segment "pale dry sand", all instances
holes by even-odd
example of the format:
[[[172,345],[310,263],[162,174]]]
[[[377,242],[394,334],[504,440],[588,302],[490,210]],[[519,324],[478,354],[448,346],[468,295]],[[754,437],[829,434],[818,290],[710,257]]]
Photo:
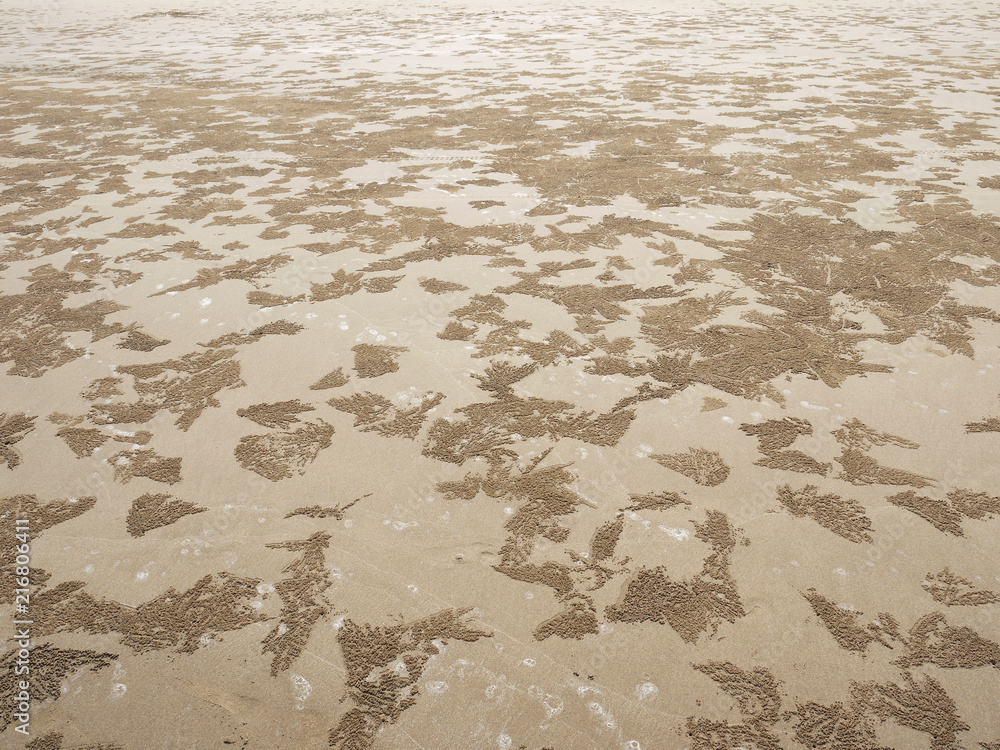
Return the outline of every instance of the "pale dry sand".
[[[31,521],[32,736],[14,732],[14,643],[5,648],[0,746],[35,750],[192,748],[605,750],[1000,748],[1000,567],[996,553],[1000,515],[1000,115],[1000,13],[992,3],[480,3],[0,2],[0,521],[5,566],[14,560],[14,518]],[[0,591],[2,632],[12,632],[15,579],[8,565]]]

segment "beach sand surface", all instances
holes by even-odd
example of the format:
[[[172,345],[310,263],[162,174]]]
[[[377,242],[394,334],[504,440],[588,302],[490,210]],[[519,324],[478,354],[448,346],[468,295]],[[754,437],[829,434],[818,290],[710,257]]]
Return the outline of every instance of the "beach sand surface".
[[[0,746],[33,750],[773,750],[1000,749],[1000,114],[1000,12],[994,3],[668,2],[97,2],[0,0],[0,634]],[[19,720],[17,619],[30,621],[30,727]],[[31,581],[18,582],[18,545],[27,543]]]

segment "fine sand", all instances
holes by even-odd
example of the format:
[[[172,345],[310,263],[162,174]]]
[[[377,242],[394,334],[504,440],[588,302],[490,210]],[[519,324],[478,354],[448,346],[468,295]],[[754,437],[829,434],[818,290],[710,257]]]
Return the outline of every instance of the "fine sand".
[[[0,0],[0,634],[0,747],[36,750],[764,750],[1000,750],[1000,12],[994,3],[675,2],[323,2]],[[20,678],[15,619],[30,619],[30,676]],[[29,593],[18,600],[17,552],[28,539]],[[22,678],[29,680],[30,727],[17,718]]]

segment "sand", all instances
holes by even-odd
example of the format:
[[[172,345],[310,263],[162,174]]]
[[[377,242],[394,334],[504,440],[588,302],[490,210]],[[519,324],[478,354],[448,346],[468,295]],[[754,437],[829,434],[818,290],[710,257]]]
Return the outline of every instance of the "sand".
[[[991,2],[484,3],[0,0],[0,633],[0,747],[40,749],[693,750],[1000,749],[1000,146],[1000,14]],[[30,630],[30,653],[21,652],[17,629]],[[18,718],[23,678],[30,719]]]

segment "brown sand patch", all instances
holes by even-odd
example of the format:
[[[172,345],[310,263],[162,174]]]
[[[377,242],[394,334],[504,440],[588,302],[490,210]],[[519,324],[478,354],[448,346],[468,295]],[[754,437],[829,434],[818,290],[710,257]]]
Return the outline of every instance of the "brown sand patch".
[[[350,378],[344,374],[342,366],[325,375],[309,387],[310,390],[322,390],[340,387],[348,383]]]
[[[162,457],[151,449],[142,450],[122,451],[106,460],[114,467],[115,479],[126,484],[136,477],[141,477],[168,484],[174,484],[181,481],[181,457]]]
[[[919,488],[933,485],[933,479],[902,470],[883,466],[866,453],[875,447],[892,446],[915,450],[921,447],[916,443],[901,437],[877,431],[854,418],[832,434],[842,446],[842,450],[835,460],[844,468],[838,477],[857,485],[874,484],[907,485]]]
[[[796,706],[794,733],[795,741],[809,748],[820,750],[877,750],[877,738],[871,721],[856,704],[837,702],[830,705],[826,705],[810,701]]]
[[[448,322],[443,330],[438,333],[437,337],[444,340],[461,341],[466,341],[472,338],[479,329],[475,326],[471,325],[467,326],[455,320]]]
[[[255,260],[241,259],[229,265],[218,268],[199,268],[194,278],[186,282],[155,292],[151,296],[165,295],[172,292],[176,293],[194,289],[205,289],[227,280],[240,280],[250,282],[256,286],[263,279],[271,275],[278,269],[288,264],[292,259],[288,254],[277,254],[268,257]]]
[[[816,486],[808,485],[799,490],[793,490],[791,486],[786,484],[778,488],[778,501],[792,514],[799,517],[810,517],[826,528],[848,540],[856,543],[873,541],[871,521],[865,513],[864,508],[858,502],[832,493],[820,495]]]
[[[288,305],[305,300],[305,295],[300,295],[294,296],[273,294],[265,291],[255,290],[247,293],[247,301],[251,304],[263,307],[278,307]]]
[[[345,296],[361,291],[362,287],[361,279],[365,275],[361,272],[349,273],[339,268],[333,275],[333,279],[325,284],[312,283],[310,298],[311,302],[320,302]]]
[[[692,665],[695,669],[707,675],[736,702],[744,721],[740,724],[689,717],[687,721],[687,735],[698,750],[721,747],[743,747],[764,750],[777,750],[781,746],[773,730],[780,717],[781,699],[778,682],[767,669],[757,668],[750,672],[742,669],[731,663],[714,661],[706,663]]]
[[[139,430],[134,432],[128,432],[121,434],[117,434],[113,437],[115,441],[134,445],[146,445],[152,440],[152,433],[147,430]]]
[[[701,411],[706,412],[713,411],[724,408],[728,405],[724,400],[714,397],[703,397]]]
[[[6,464],[8,469],[12,470],[20,464],[22,460],[20,453],[12,446],[22,440],[35,428],[34,421],[37,417],[28,415],[23,413],[15,414],[0,413],[0,459]]]
[[[964,518],[979,520],[991,518],[996,514],[1000,514],[1000,497],[992,497],[984,493],[975,493],[968,490],[958,489],[948,492],[947,499],[942,499],[918,495],[911,490],[887,497],[887,502],[910,511],[931,523],[938,530],[958,536],[964,536],[962,522]]]
[[[365,290],[370,293],[375,294],[387,293],[393,291],[404,276],[374,277],[365,279],[362,283]]]
[[[904,655],[894,662],[904,669],[930,664],[945,668],[971,669],[987,665],[1000,670],[1000,645],[981,636],[969,627],[949,627],[942,613],[932,613],[920,618],[910,630]]]
[[[592,538],[590,546],[593,559],[600,561],[608,559],[613,555],[624,527],[624,523],[623,519],[619,518],[605,524],[598,529]]]
[[[124,329],[120,323],[104,323],[107,316],[127,308],[109,299],[98,300],[73,308],[64,305],[70,296],[90,291],[96,284],[91,281],[76,281],[72,273],[58,270],[49,264],[33,268],[26,278],[30,281],[24,294],[0,294],[0,362],[13,362],[6,374],[36,378],[53,368],[60,367],[84,355],[87,350],[69,345],[68,338],[75,332],[87,332],[95,342]]]
[[[35,702],[57,701],[63,695],[62,686],[66,678],[83,669],[97,672],[111,665],[118,655],[87,650],[64,649],[46,643],[33,646],[31,653],[31,671],[28,677],[30,695]],[[14,722],[13,714],[17,713],[19,685],[24,676],[18,675],[15,669],[19,650],[15,648],[0,657],[0,728],[0,732],[4,731]]]
[[[320,451],[331,446],[334,428],[322,419],[315,423],[306,423],[298,429],[274,434],[251,435],[241,438],[234,452],[238,462],[244,468],[254,472],[274,482],[293,476],[294,471],[302,475],[307,465],[315,461]]]
[[[695,523],[695,536],[711,546],[712,552],[704,561],[701,573],[690,580],[680,581],[673,580],[666,569],[661,567],[649,570],[641,570],[627,583],[620,602],[607,608],[606,615],[612,621],[632,623],[650,621],[670,625],[686,643],[694,643],[706,632],[715,633],[723,621],[734,623],[746,614],[730,571],[731,557],[736,544],[735,533],[726,516],[718,511],[709,511],[704,523]]]
[[[100,404],[92,407],[92,421],[105,424],[140,423],[148,421],[159,411],[164,409],[178,416],[175,424],[183,430],[188,430],[205,409],[220,406],[217,396],[221,391],[240,388],[245,385],[240,376],[240,364],[235,358],[237,350],[233,348],[219,348],[189,354],[177,359],[148,364],[119,366],[119,372],[134,377],[134,388],[140,400],[129,404]]]
[[[811,589],[804,595],[821,621],[842,648],[864,654],[871,643],[876,642],[888,648],[892,648],[884,635],[884,631],[895,635],[897,623],[892,617],[881,613],[878,620],[885,625],[871,624],[863,627],[857,622],[863,613],[853,612],[839,607],[836,603],[817,593],[815,589]]]
[[[351,502],[345,505],[339,505],[332,507],[325,507],[317,505],[306,507],[300,507],[286,514],[285,518],[290,518],[295,516],[302,515],[312,518],[317,518],[322,519],[331,517],[339,521],[344,520],[346,511],[355,505],[361,500],[371,496],[373,493],[368,493],[357,498]]]
[[[539,641],[552,637],[581,640],[588,635],[593,635],[599,633],[599,619],[589,599],[570,602],[569,608],[540,624],[534,631],[534,638]]]
[[[272,335],[294,335],[303,330],[304,326],[285,320],[279,320],[256,328],[246,333],[231,333],[212,340],[202,346],[212,349],[218,349],[222,347],[238,346],[255,343],[265,336]]]
[[[948,696],[940,682],[929,676],[903,672],[904,684],[871,682],[860,684],[852,684],[852,698],[866,710],[883,720],[891,720],[898,724],[930,735],[932,750],[956,750],[960,747],[957,741],[957,734],[971,728],[958,717],[955,702]]]
[[[111,743],[101,743],[82,746],[77,745],[70,748],[64,748],[63,744],[64,734],[57,732],[49,732],[32,740],[25,745],[25,750],[125,750],[122,746]]]
[[[63,427],[55,433],[63,439],[78,458],[89,457],[110,438],[105,434],[101,430],[93,428]]]
[[[120,348],[144,352],[149,352],[156,348],[170,343],[170,341],[165,339],[161,340],[137,330],[131,330],[126,338],[116,346]]]
[[[83,590],[86,584],[81,581],[69,581],[39,592],[35,596],[34,606],[40,619],[35,628],[37,635],[44,636],[65,632],[85,632],[95,634],[119,634],[121,644],[138,653],[168,649],[178,654],[190,654],[205,646],[222,632],[239,630],[264,618],[249,605],[249,600],[257,597],[258,579],[243,578],[222,572],[204,576],[188,590],[179,592],[172,587],[159,596],[136,607],[128,606],[112,600],[96,599]]]
[[[327,403],[340,411],[355,414],[354,426],[364,431],[374,431],[386,436],[394,436],[415,439],[428,415],[433,410],[444,400],[444,394],[429,392],[415,396],[409,401],[416,404],[406,407],[400,407],[381,395],[368,391],[347,397],[329,399]]]
[[[687,453],[671,454],[651,454],[650,457],[662,465],[687,477],[698,484],[706,486],[716,486],[726,481],[731,468],[723,461],[720,453],[702,448],[692,448]]]
[[[415,704],[419,693],[417,685],[430,658],[441,651],[434,641],[446,643],[451,639],[472,643],[491,634],[468,623],[469,608],[444,610],[421,620],[394,626],[359,625],[350,620],[346,621],[337,636],[347,670],[347,696],[355,704],[329,734],[329,746],[338,750],[363,750],[374,747],[376,736],[383,725],[395,723],[406,710]],[[402,663],[403,669],[393,669],[393,663]]]
[[[129,534],[134,537],[140,537],[152,530],[169,525],[187,515],[206,512],[208,508],[200,507],[191,502],[174,499],[168,494],[156,494],[146,493],[133,501],[131,508],[126,519],[126,528]]]
[[[680,504],[691,505],[690,501],[683,498],[678,494],[673,492],[661,492],[641,495],[639,494],[634,494],[629,497],[631,505],[624,507],[623,510],[631,511],[650,510],[665,510]]]
[[[96,401],[100,399],[110,399],[116,396],[124,395],[124,392],[120,390],[119,385],[123,382],[122,378],[111,376],[94,380],[81,394],[84,399],[90,401]]]
[[[394,372],[399,370],[398,358],[401,353],[408,351],[405,347],[365,344],[359,344],[351,348],[355,353],[354,368],[360,378],[373,378]]]
[[[928,574],[922,585],[937,602],[950,606],[978,606],[1000,602],[1000,593],[988,590],[976,589],[971,581],[954,574],[946,567],[940,572],[934,575]]]
[[[439,295],[459,291],[467,291],[468,287],[460,283],[447,281],[435,278],[421,278],[419,281],[421,287],[432,294]]]
[[[778,688],[779,684],[768,670],[756,667],[752,672],[744,670],[729,662],[714,661],[701,664],[692,665],[694,669],[710,677],[723,690],[737,701],[741,713],[747,721],[772,724],[778,721],[780,717],[781,699]]]
[[[780,420],[770,420],[757,424],[743,424],[740,429],[745,433],[757,437],[759,442],[759,449],[765,453],[788,447],[801,435],[811,435],[813,431],[811,424],[806,420],[797,418],[787,417]]]
[[[314,407],[302,403],[297,399],[278,402],[257,404],[236,410],[238,416],[247,418],[265,427],[287,429],[294,423],[300,422],[298,414],[309,411],[315,411]]]
[[[968,423],[965,425],[967,433],[1000,432],[1000,417],[990,417],[981,421]]]
[[[330,534],[323,532],[316,532],[306,540],[281,542],[267,545],[268,549],[280,549],[303,553],[282,571],[292,575],[274,585],[283,603],[278,623],[262,641],[263,653],[273,653],[271,668],[272,676],[289,668],[294,660],[301,654],[313,630],[320,621],[331,613],[332,606],[323,593],[333,584],[326,564],[324,550],[329,546]]]
[[[757,461],[756,465],[774,469],[826,475],[832,467],[831,463],[822,463],[798,450],[785,450],[800,436],[811,436],[813,432],[812,425],[806,420],[797,418],[787,417],[781,420],[770,420],[757,424],[742,424],[741,429],[744,433],[758,437],[760,451],[765,457]]]
[[[0,561],[0,603],[14,603],[16,588],[26,588],[16,582],[18,578],[16,559],[21,544],[29,544],[47,529],[81,515],[95,506],[98,498],[92,496],[63,500],[55,500],[45,504],[39,503],[35,495],[15,495],[0,499],[0,542],[3,546]],[[31,585],[43,585],[51,575],[37,565],[31,565],[30,580]],[[28,520],[29,542],[23,542],[17,535],[16,520]]]
[[[857,450],[848,448],[842,451],[835,459],[842,466],[843,470],[838,476],[842,479],[856,485],[869,485],[874,484],[911,486],[920,488],[933,485],[931,478],[903,470],[883,466],[874,459]]]

